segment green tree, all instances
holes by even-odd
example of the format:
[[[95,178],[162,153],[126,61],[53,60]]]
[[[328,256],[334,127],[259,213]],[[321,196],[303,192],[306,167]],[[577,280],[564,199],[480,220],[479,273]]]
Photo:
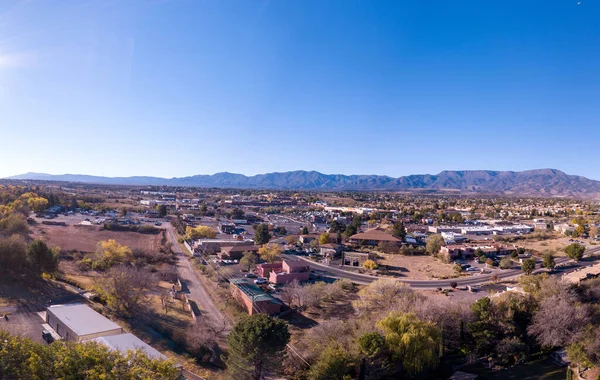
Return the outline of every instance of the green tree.
[[[309,379],[314,380],[334,380],[351,379],[357,363],[346,348],[336,343],[331,343],[322,351],[317,360],[311,367],[309,373]]]
[[[564,252],[568,255],[567,256],[577,262],[581,260],[585,251],[585,247],[584,246],[577,243],[573,243],[564,248]]]
[[[157,205],[156,208],[158,212],[159,217],[165,217],[167,214],[167,206],[163,204],[159,205]]]
[[[30,243],[27,250],[27,259],[34,270],[38,272],[53,273],[58,269],[58,254],[47,246],[42,240],[37,239]]]
[[[308,228],[305,226],[303,226],[300,233],[302,235],[307,235],[309,232]]]
[[[208,210],[207,206],[205,202],[204,202],[201,204],[200,211],[202,214],[202,215],[206,215],[206,214]]]
[[[347,238],[351,236],[356,234],[357,232],[357,227],[351,224],[347,226],[344,232],[344,234]]]
[[[269,233],[269,229],[267,224],[259,224],[254,227],[255,232],[254,236],[254,240],[257,245],[262,245],[268,243],[271,238],[271,234]]]
[[[157,379],[174,380],[179,378],[180,371],[171,360],[153,360],[149,358],[142,352],[130,352],[125,355],[94,342],[82,343],[58,341],[50,345],[44,345],[33,342],[26,338],[11,336],[8,332],[0,331],[0,379],[36,379],[41,380],[64,379],[101,379],[110,380],[133,379]]]
[[[545,253],[542,257],[542,263],[543,267],[548,268],[546,269],[552,270],[554,269],[556,265],[555,260],[552,254],[550,253]]]
[[[500,261],[500,263],[499,265],[501,269],[510,269],[512,266],[512,261],[510,257],[506,256],[507,257],[503,257]]]
[[[442,337],[441,330],[433,323],[420,320],[415,314],[409,313],[400,313],[396,311],[392,311],[387,317],[377,322],[377,327],[383,330],[387,349],[390,353],[394,361],[398,361],[402,363],[403,370],[410,376],[417,376],[429,370],[435,369],[439,363],[440,351],[442,344]]]
[[[403,241],[404,241],[405,238],[407,233],[404,224],[401,222],[397,222],[393,224],[392,235],[398,238]]]
[[[287,323],[280,319],[274,319],[262,313],[244,318],[237,323],[227,337],[229,351],[226,360],[229,373],[236,379],[247,379],[258,380],[263,379],[265,374],[277,368],[290,337]]]
[[[244,211],[238,208],[234,208],[231,214],[231,218],[234,219],[243,219],[245,216]]]
[[[250,252],[243,252],[243,256],[240,260],[240,265],[244,268],[249,271],[250,269],[256,265],[257,261],[257,257],[254,253]]]
[[[529,275],[535,270],[536,266],[536,261],[534,258],[530,258],[522,261],[521,268],[525,273],[527,275]]]
[[[445,242],[442,236],[438,234],[435,234],[430,236],[427,240],[426,247],[426,251],[429,255],[436,256]]]

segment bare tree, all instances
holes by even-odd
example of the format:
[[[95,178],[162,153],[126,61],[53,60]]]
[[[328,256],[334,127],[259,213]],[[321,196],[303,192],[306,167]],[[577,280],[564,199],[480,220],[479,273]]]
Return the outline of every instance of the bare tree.
[[[549,347],[557,347],[566,346],[578,340],[581,336],[590,320],[590,312],[587,305],[577,303],[570,299],[557,296],[552,296],[545,299],[541,302],[540,308],[534,316],[532,324],[528,327],[528,332],[535,337],[541,345]]]
[[[117,313],[123,316],[130,316],[134,314],[139,310],[146,299],[147,292],[150,290],[154,283],[154,278],[152,274],[143,269],[127,265],[122,265],[114,267],[100,278],[96,286],[97,291],[106,301],[108,306]]]
[[[389,279],[378,279],[363,289],[358,293],[359,299],[352,304],[361,312],[373,312],[371,311],[385,312],[394,309],[401,311],[408,311],[418,297],[416,293],[405,284],[395,280]]]

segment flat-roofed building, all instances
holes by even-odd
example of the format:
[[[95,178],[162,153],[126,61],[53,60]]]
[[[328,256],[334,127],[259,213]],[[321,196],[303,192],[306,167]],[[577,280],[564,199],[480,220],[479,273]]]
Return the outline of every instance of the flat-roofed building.
[[[280,313],[284,305],[282,301],[265,292],[255,284],[245,279],[232,279],[230,282],[231,292],[233,297],[241,301],[250,315],[261,313],[272,315]]]
[[[107,347],[112,350],[117,351],[125,355],[129,351],[135,351],[139,350],[151,359],[160,360],[166,360],[167,357],[131,333],[125,333],[116,335],[98,337],[92,340]]]
[[[68,304],[64,305],[54,305],[47,308],[46,313],[46,323],[59,335],[66,341],[75,341],[79,342],[105,336],[120,334],[124,331],[119,325],[111,321],[88,306],[84,304]]]

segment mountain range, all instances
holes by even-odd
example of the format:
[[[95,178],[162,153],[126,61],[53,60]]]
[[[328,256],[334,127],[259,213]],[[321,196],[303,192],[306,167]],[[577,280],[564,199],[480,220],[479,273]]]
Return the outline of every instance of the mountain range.
[[[29,173],[5,178],[15,180],[35,180],[77,182],[81,183],[142,186],[155,185],[224,188],[273,189],[280,190],[318,190],[325,191],[348,190],[424,191],[437,192],[456,192],[555,197],[600,198],[600,181],[593,180],[580,176],[570,175],[555,169],[540,169],[517,172],[507,171],[474,170],[456,171],[443,171],[436,175],[410,175],[397,178],[379,175],[353,175],[325,174],[315,171],[296,171],[271,173],[249,176],[225,172],[207,175],[167,178],[139,176],[125,177],[108,177],[72,174],[55,175],[39,173]]]

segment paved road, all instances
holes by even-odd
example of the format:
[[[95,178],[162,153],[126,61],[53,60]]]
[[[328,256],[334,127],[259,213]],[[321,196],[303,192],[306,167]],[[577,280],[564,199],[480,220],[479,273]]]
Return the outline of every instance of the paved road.
[[[449,287],[452,282],[456,282],[458,286],[475,285],[480,285],[489,282],[494,273],[489,274],[481,274],[475,275],[465,278],[441,280],[412,280],[399,278],[398,280],[405,283],[414,288],[421,289],[433,289],[441,287]],[[307,262],[312,269],[318,272],[322,272],[331,277],[338,278],[346,278],[358,283],[369,284],[381,277],[378,277],[351,272],[335,267],[313,262],[301,256],[291,255],[283,255],[284,257],[295,258],[299,258]],[[519,269],[512,269],[510,270],[498,270],[495,274],[502,279],[521,276],[524,272]],[[562,264],[572,261],[565,257],[559,257],[555,259],[556,264]],[[596,247],[586,251],[586,255],[600,251],[600,247]],[[580,263],[575,266],[579,267],[594,264],[592,263]],[[538,269],[533,273],[541,273],[546,269]]]
[[[231,327],[231,323],[220,311],[204,287],[197,274],[192,267],[188,253],[183,251],[181,247],[178,243],[171,225],[167,224],[165,228],[167,239],[172,242],[172,248],[178,257],[177,266],[178,273],[182,283],[186,286],[189,291],[189,297],[197,303],[203,317],[205,317],[217,326],[223,326],[223,322],[229,327]]]

